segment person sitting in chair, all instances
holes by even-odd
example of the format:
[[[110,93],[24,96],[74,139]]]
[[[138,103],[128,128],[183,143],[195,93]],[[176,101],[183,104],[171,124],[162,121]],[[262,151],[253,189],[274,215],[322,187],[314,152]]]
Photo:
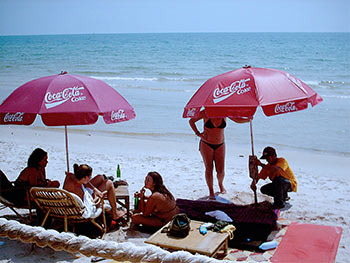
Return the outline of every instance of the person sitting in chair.
[[[264,164],[259,160],[255,156],[255,164],[262,167],[262,168],[258,175],[256,182],[252,181],[251,185],[251,189],[255,191],[257,182],[261,179],[265,180],[268,176],[272,182],[265,185],[261,187],[260,191],[264,194],[271,196],[275,199],[273,205],[276,208],[282,208],[285,206],[285,202],[288,198],[288,191],[297,191],[297,182],[295,178],[294,174],[285,158],[277,158],[276,150],[272,147],[268,146],[263,151],[263,153],[260,159],[266,159],[268,164]]]
[[[135,198],[139,197],[138,208],[134,211],[134,215],[132,217],[132,223],[137,225],[141,224],[145,226],[157,227],[161,227],[171,220],[173,216],[179,213],[179,209],[177,205],[174,197],[166,187],[163,183],[163,180],[161,176],[158,172],[149,172],[146,177],[144,186],[139,193],[135,193]],[[149,189],[153,193],[149,196],[145,196],[145,188]]]
[[[46,167],[48,163],[48,153],[40,148],[36,148],[31,154],[28,159],[26,168],[22,170],[20,174],[14,183],[15,187],[15,192],[14,202],[19,203],[28,202],[25,188],[35,187],[33,186],[40,187],[51,187],[58,188],[60,185],[59,181],[56,180],[52,181],[46,178]]]
[[[103,175],[97,175],[91,179],[92,175],[92,169],[89,165],[85,164],[78,165],[77,163],[73,165],[74,170],[74,174],[72,173],[66,172],[66,177],[62,188],[77,195],[82,199],[87,208],[91,206],[95,197],[103,198],[105,193],[107,193],[107,197],[110,204],[112,208],[112,212],[113,216],[111,225],[117,224],[117,220],[121,219],[126,213],[125,211],[118,211],[117,208],[115,193],[115,189],[112,181],[108,179],[106,180]]]
[[[46,173],[45,169],[48,163],[48,156],[47,152],[40,148],[36,148],[31,154],[28,159],[27,163],[27,167],[23,170],[21,172],[15,182],[15,186],[28,186],[49,187],[53,187],[58,188],[60,185],[59,181],[52,181],[46,178]]]

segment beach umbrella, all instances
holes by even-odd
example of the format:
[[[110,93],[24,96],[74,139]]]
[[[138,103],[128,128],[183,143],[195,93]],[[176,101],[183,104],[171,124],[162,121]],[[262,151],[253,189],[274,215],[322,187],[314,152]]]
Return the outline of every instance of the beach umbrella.
[[[307,108],[309,103],[314,106],[321,102],[322,98],[313,90],[307,85],[299,79],[290,74],[280,70],[245,66],[245,67],[218,75],[207,80],[196,92],[191,98],[184,109],[183,118],[193,118],[198,117],[201,110],[203,109],[208,117],[216,118],[231,117],[244,117],[250,119],[250,127],[252,154],[254,157],[254,150],[252,124],[252,119],[259,105],[266,116],[270,116],[288,113],[303,110]],[[255,177],[251,173],[257,173],[257,167],[255,167],[255,172],[252,172],[250,167],[251,176],[255,181]]]
[[[29,125],[33,123],[37,115],[41,115],[42,121],[46,126],[65,126],[65,132],[66,151],[67,165],[67,171],[69,171],[68,138],[67,133],[67,126],[72,125],[84,125],[93,124],[97,122],[99,115],[103,116],[105,123],[110,124],[130,120],[135,118],[135,112],[131,105],[113,88],[103,81],[84,76],[74,75],[61,72],[60,74],[42,77],[28,82],[14,90],[3,102],[0,106],[0,124]]]

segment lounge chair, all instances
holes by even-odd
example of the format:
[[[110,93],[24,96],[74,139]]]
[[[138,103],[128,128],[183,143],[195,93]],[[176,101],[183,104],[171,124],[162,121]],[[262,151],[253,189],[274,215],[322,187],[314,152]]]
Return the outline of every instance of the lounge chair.
[[[32,223],[32,209],[34,209],[33,204],[31,203],[29,191],[31,187],[15,187],[13,182],[9,181],[6,175],[0,170],[0,209],[10,208],[16,215],[20,217],[20,219],[26,223]],[[21,215],[17,210],[20,209],[29,209],[29,222],[24,215]],[[19,194],[23,196],[23,198],[19,198]]]
[[[63,189],[52,188],[36,187],[31,187],[30,193],[33,199],[41,210],[44,212],[45,216],[40,226],[44,226],[46,221],[49,216],[53,218],[63,219],[64,223],[64,231],[67,232],[68,230],[68,224],[71,224],[73,228],[73,233],[75,230],[75,223],[91,222],[102,231],[102,239],[107,231],[106,222],[104,202],[103,198],[99,200],[100,207],[94,215],[93,217],[86,218],[83,216],[86,209],[80,197],[74,194]],[[97,223],[95,219],[102,214],[102,224]]]

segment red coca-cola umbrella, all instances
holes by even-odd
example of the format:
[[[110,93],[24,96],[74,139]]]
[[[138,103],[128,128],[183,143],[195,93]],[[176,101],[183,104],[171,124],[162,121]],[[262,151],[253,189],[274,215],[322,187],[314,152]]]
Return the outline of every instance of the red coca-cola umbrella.
[[[250,119],[250,123],[252,154],[254,157],[254,151],[252,125],[252,119],[259,105],[266,116],[272,116],[306,109],[309,103],[314,106],[321,102],[322,98],[313,90],[307,85],[299,79],[286,72],[274,69],[258,68],[247,66],[242,68],[219,75],[209,79],[200,87],[187,104],[184,109],[183,118],[196,118],[204,107],[205,112],[208,117],[218,118],[227,117],[245,117]]]
[[[53,75],[39,78],[28,82],[16,89],[4,101],[0,106],[0,124],[29,125],[33,123],[37,115],[41,115],[43,123],[48,126],[65,126],[67,165],[67,169],[69,172],[68,144],[67,129],[67,125],[86,125],[96,123],[99,115],[103,116],[105,123],[110,124],[130,120],[135,118],[135,112],[131,105],[113,88],[103,81],[84,76],[73,75],[63,71],[61,74]]]

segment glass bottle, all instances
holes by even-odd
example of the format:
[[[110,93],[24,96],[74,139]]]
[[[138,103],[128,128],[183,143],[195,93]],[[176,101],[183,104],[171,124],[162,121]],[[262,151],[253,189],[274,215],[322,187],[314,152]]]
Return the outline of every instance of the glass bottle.
[[[121,173],[120,166],[118,163],[116,171],[116,176],[117,180],[121,180]]]

